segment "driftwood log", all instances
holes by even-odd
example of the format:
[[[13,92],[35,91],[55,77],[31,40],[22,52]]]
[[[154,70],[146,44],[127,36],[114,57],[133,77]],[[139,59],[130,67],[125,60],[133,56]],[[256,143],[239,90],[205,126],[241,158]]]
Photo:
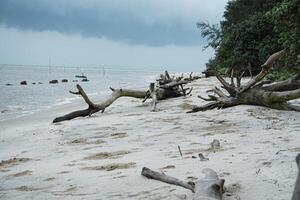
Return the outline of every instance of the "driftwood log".
[[[213,76],[215,76],[215,70],[208,68],[206,70],[201,73],[204,74],[206,78]]]
[[[292,200],[299,200],[300,198],[300,154],[298,154],[296,158],[296,162],[298,169],[298,173],[294,189],[293,196],[292,195]]]
[[[216,77],[222,85],[222,88],[226,90],[228,94],[224,93],[220,88],[216,87],[207,92],[212,92],[216,95],[208,95],[208,99],[200,96],[198,97],[206,101],[212,101],[204,106],[199,106],[195,107],[187,113],[210,110],[216,108],[226,108],[235,106],[240,105],[256,105],[263,106],[275,109],[284,110],[289,110],[300,111],[300,107],[298,106],[289,104],[288,101],[295,99],[300,98],[300,71],[294,76],[287,80],[280,82],[274,83],[270,85],[265,85],[271,83],[263,79],[268,73],[273,66],[274,62],[286,53],[285,49],[271,55],[267,60],[262,66],[261,72],[256,76],[251,79],[246,83],[242,85],[241,80],[244,74],[242,73],[235,77],[231,76],[230,83],[225,80],[219,73],[215,71],[215,75]],[[236,81],[233,79],[236,78]]]
[[[154,171],[148,168],[144,167],[142,170],[141,174],[146,177],[152,179],[153,179],[164,182],[170,184],[179,186],[191,190],[193,193],[193,200],[221,200],[224,190],[224,184],[225,180],[224,179],[220,179],[215,171],[209,168],[205,168],[202,172],[206,175],[203,179],[200,179],[195,182],[186,182],[159,172]]]
[[[149,98],[153,99],[151,111],[156,111],[157,100],[161,100],[183,96],[190,94],[193,88],[184,88],[184,85],[191,82],[187,80],[183,80],[182,81],[183,77],[171,77],[167,71],[165,71],[165,74],[161,74],[161,78],[157,80],[159,84],[151,83],[148,90],[139,90],[119,89],[109,88],[112,90],[112,94],[103,101],[99,103],[93,103],[83,89],[78,83],[76,86],[79,91],[75,92],[70,91],[70,93],[81,96],[87,104],[88,108],[82,110],[78,110],[65,115],[54,119],[53,123],[69,120],[79,117],[91,116],[93,114],[100,111],[104,112],[106,108],[110,106],[116,100],[121,97],[130,97],[144,99],[143,102],[145,102]]]

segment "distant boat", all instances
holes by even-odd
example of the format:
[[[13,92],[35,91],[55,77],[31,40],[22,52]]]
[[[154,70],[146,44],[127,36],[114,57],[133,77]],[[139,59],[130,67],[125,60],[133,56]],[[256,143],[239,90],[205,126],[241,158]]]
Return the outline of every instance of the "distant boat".
[[[86,79],[87,78],[82,72],[82,75],[75,75],[76,78],[81,78]]]

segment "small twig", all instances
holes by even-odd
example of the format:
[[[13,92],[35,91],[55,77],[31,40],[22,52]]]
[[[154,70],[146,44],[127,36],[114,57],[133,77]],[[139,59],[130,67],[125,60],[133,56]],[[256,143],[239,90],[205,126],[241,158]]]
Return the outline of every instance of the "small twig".
[[[182,158],[183,155],[181,151],[181,149],[179,145],[178,144],[178,149],[181,156]]]

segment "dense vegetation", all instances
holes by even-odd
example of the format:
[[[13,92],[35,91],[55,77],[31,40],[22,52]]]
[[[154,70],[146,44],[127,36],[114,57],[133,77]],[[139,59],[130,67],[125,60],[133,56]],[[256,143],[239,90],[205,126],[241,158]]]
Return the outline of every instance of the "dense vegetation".
[[[202,36],[207,38],[209,44],[204,48],[211,47],[216,50],[215,57],[209,60],[207,64],[207,68],[214,68],[220,71],[224,71],[229,68],[234,68],[240,70],[251,68],[254,73],[260,72],[260,67],[271,54],[284,48],[288,49],[288,54],[284,57],[281,60],[277,65],[276,73],[270,73],[269,79],[277,79],[284,78],[292,73],[300,70],[300,0],[230,0],[227,5],[224,14],[224,20],[220,22],[220,25],[210,25],[202,22],[197,24],[201,31]]]

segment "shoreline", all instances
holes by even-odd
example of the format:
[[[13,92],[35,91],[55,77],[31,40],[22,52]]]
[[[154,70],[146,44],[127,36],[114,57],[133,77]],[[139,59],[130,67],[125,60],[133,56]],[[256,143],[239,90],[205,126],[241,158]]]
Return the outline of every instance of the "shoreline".
[[[82,99],[74,104],[58,106],[49,110],[16,119],[0,122],[1,130],[0,160],[8,162],[0,164],[0,175],[2,183],[0,187],[0,197],[7,199],[111,199],[185,199],[191,196],[190,191],[177,187],[144,178],[140,174],[143,167],[148,167],[154,170],[162,171],[169,175],[185,180],[193,180],[197,177],[201,178],[201,169],[208,167],[216,170],[220,177],[225,179],[225,185],[231,196],[224,195],[225,200],[241,199],[245,200],[268,199],[278,200],[291,198],[298,167],[294,161],[297,154],[300,150],[299,123],[300,113],[289,111],[281,111],[255,106],[239,106],[222,110],[215,110],[190,114],[184,113],[193,105],[205,103],[196,96],[199,94],[205,96],[205,91],[219,82],[214,77],[200,80],[188,84],[194,88],[193,96],[182,97],[158,102],[159,112],[150,112],[150,99],[142,105],[141,100],[129,98],[120,98],[103,113],[97,113],[91,117],[85,118],[80,118],[55,124],[50,123],[55,117],[87,106]],[[209,151],[210,143],[215,139],[220,140],[221,146],[218,151]],[[201,153],[210,160],[201,162],[196,156]],[[183,156],[178,151],[178,145],[180,146]],[[22,158],[16,160],[12,158]]]
[[[87,92],[93,97],[100,98],[105,96],[110,91],[108,87],[128,87],[133,88],[143,86],[148,87],[148,82],[154,79],[153,72],[138,72],[134,73],[130,72],[108,72],[104,74],[91,71],[88,69],[84,70],[90,81],[88,82],[81,82],[80,79],[74,78],[74,74],[79,74],[78,70],[62,71],[62,69],[53,71],[50,73],[44,69],[36,68],[38,69],[27,68],[23,71],[18,68],[12,69],[7,67],[1,70],[5,77],[0,82],[0,89],[2,89],[2,95],[0,98],[0,120],[4,121],[7,119],[11,119],[21,116],[19,115],[26,116],[37,112],[40,110],[46,110],[59,104],[72,102],[77,100],[76,96],[68,93],[70,92],[67,91],[76,89],[76,84],[81,84]],[[26,76],[27,78],[28,85],[20,85],[20,81],[24,80]],[[48,84],[49,80],[58,80],[59,84]],[[60,80],[66,79],[69,81],[62,83]],[[13,86],[6,86],[7,83],[13,83]],[[44,84],[31,84],[33,83],[37,83],[40,81]],[[136,81],[136,77],[140,77],[140,79]],[[72,82],[75,80],[79,82]]]

